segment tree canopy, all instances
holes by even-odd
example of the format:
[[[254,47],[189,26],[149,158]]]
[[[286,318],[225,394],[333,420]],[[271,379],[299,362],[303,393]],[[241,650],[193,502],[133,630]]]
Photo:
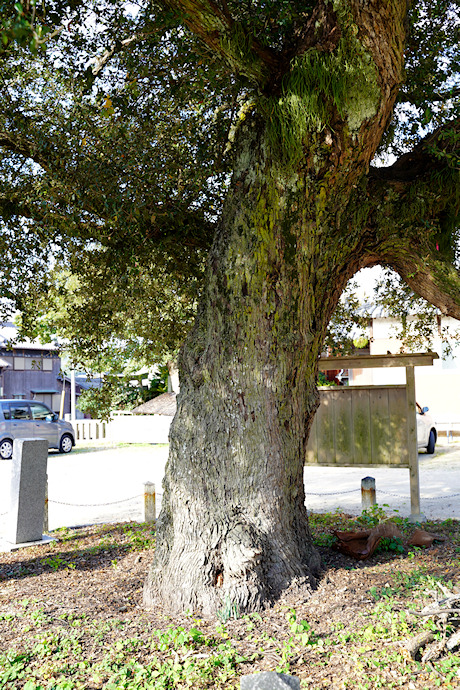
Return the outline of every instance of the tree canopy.
[[[232,166],[232,139],[248,107],[268,112],[274,147],[282,158],[301,154],[302,127],[334,128],[325,107],[330,89],[338,109],[353,119],[357,75],[365,56],[350,52],[345,71],[341,66],[342,57],[353,45],[355,26],[344,2],[333,5],[345,24],[339,28],[329,17],[320,51],[313,49],[308,27],[333,6],[306,2],[150,2],[121,6],[117,3],[28,3],[2,6],[2,88],[0,122],[1,169],[0,205],[3,266],[1,281],[4,309],[11,305],[23,313],[23,327],[33,334],[37,315],[51,309],[60,333],[75,344],[81,358],[96,363],[102,344],[123,336],[151,357],[164,358],[177,348],[192,320],[202,282],[205,260],[222,207]],[[376,155],[376,161],[398,161],[388,167],[371,168],[369,176],[373,197],[380,197],[373,213],[388,213],[407,185],[412,215],[424,211],[426,254],[435,255],[435,267],[447,283],[456,278],[446,266],[458,262],[458,52],[459,22],[456,2],[410,2],[410,33],[405,53],[405,80],[398,92],[395,107]],[[288,96],[293,89],[309,93],[307,122],[296,98]],[[372,107],[371,79],[360,80],[361,88],[370,89],[366,102]],[[199,30],[194,22],[201,13],[210,23]],[[410,267],[403,273],[413,288],[418,289]],[[402,227],[412,222],[401,209],[398,214]],[[435,299],[432,288],[423,296]],[[298,66],[286,72],[285,64]]]

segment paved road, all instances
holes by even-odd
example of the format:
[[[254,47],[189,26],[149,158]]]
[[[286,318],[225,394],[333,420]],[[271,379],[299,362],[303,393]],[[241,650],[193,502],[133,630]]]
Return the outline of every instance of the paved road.
[[[142,520],[144,481],[154,482],[157,488],[157,509],[161,508],[161,484],[168,451],[167,446],[144,446],[86,448],[81,446],[77,450],[66,456],[50,452],[48,464],[49,490],[49,528],[122,520]],[[305,472],[306,501],[308,509],[314,512],[332,512],[339,509],[355,514],[361,513],[360,483],[362,477],[370,475],[376,478],[378,504],[387,504],[404,517],[410,514],[409,473],[407,469],[378,468],[324,468],[306,467]],[[421,510],[427,518],[440,519],[452,518],[460,519],[460,443],[447,445],[445,439],[433,456],[420,454]],[[0,535],[3,529],[9,501],[10,461],[1,461],[0,466]]]
[[[60,527],[121,520],[141,520],[143,513],[143,484],[147,481],[155,483],[157,490],[157,508],[161,508],[161,485],[169,446],[163,445],[152,446],[144,445],[125,446],[118,448],[104,446],[88,449],[82,444],[68,455],[49,452],[48,464],[49,530]],[[11,461],[2,461],[0,465],[0,534],[3,530],[5,522],[4,512],[8,510],[10,473]]]
[[[313,512],[327,512],[339,509],[355,514],[361,513],[361,495],[360,491],[361,479],[366,476],[373,476],[376,480],[377,502],[381,505],[387,504],[391,510],[397,510],[402,517],[408,517],[411,511],[409,473],[409,469],[385,468],[327,468],[305,467],[305,475],[306,505]],[[449,518],[460,519],[460,443],[447,444],[446,439],[441,439],[433,455],[419,453],[419,462],[421,509],[424,516],[429,519],[445,519]],[[317,492],[333,492],[333,495],[323,496],[314,495]]]

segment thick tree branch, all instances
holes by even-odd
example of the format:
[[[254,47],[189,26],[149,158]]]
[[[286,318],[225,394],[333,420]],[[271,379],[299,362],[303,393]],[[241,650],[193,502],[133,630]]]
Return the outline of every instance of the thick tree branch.
[[[460,120],[447,123],[420,142],[411,152],[404,155],[393,165],[387,168],[374,168],[370,171],[368,188],[369,222],[369,252],[366,259],[366,265],[380,263],[389,266],[399,273],[412,290],[439,308],[443,314],[460,319],[460,274],[455,265],[455,249],[460,221],[460,199],[458,191],[460,187]]]
[[[425,257],[423,261],[415,251],[411,252],[410,247],[406,247],[404,258],[400,256],[392,258],[388,257],[388,265],[396,271],[413,291],[440,309],[442,314],[453,317],[460,320],[460,274],[451,264],[432,257]]]
[[[313,48],[319,52],[332,52],[338,45],[342,32],[338,23],[336,14],[331,5],[320,1],[316,5],[311,16],[302,15],[296,23],[291,37],[288,44],[282,52],[279,61],[278,69],[273,71],[270,80],[265,88],[266,92],[274,94],[282,91],[282,81],[285,74],[289,73],[293,60]]]
[[[404,247],[398,238],[391,247],[391,240],[384,249],[375,247],[364,256],[360,268],[378,265],[386,266],[396,271],[414,292],[438,308],[443,314],[460,320],[460,272],[448,261],[444,261],[432,252],[422,255],[421,248],[417,243],[408,241]]]
[[[13,153],[21,155],[32,160],[46,170],[47,168],[47,157],[42,153],[34,143],[29,141],[25,136],[16,135],[6,131],[0,131],[0,147],[12,152]]]
[[[220,7],[211,0],[163,0],[163,4],[173,9],[192,32],[196,35],[215,53],[219,54],[226,59],[235,70],[245,75],[251,80],[261,85],[267,82],[273,70],[278,70],[279,58],[274,51],[262,45],[239,24],[235,22],[228,11],[225,3]]]
[[[302,19],[297,22],[284,50],[279,53],[263,45],[246,31],[244,27],[233,19],[225,2],[216,3],[211,0],[163,0],[164,4],[174,9],[187,26],[214,52],[223,56],[232,67],[258,84],[264,92],[276,93],[280,91],[283,76],[290,71],[292,60],[313,48],[321,52],[331,52],[337,47],[341,34],[336,15],[330,4],[319,1],[310,15],[302,14]]]
[[[336,48],[342,34],[340,27],[337,20],[337,16],[331,5],[318,2],[315,7],[312,14],[309,18],[302,16],[302,22],[297,22],[297,26],[294,29],[294,34],[291,47],[287,48],[282,57],[289,60],[295,57],[302,55],[311,48],[315,48],[321,52],[330,52]]]
[[[459,165],[460,145],[460,118],[448,122],[427,136],[410,152],[401,156],[392,166],[379,168],[373,167],[370,171],[370,179],[383,180],[390,182],[411,182],[427,174],[444,170],[448,167],[454,167]]]

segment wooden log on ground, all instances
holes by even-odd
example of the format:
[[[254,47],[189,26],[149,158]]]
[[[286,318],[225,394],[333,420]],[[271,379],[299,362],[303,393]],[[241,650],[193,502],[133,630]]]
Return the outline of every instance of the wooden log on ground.
[[[404,648],[408,651],[411,658],[415,660],[417,654],[420,649],[423,648],[434,640],[434,634],[430,631],[423,631],[414,637],[404,643]]]

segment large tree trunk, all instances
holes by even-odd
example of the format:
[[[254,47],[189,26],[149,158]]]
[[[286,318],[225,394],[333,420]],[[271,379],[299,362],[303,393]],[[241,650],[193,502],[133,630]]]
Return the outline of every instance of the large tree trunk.
[[[180,360],[181,392],[172,430],[155,559],[145,587],[145,601],[151,605],[157,596],[170,610],[199,609],[208,614],[231,602],[245,612],[262,607],[295,579],[312,584],[320,564],[310,537],[304,501],[303,472],[306,441],[317,404],[316,380],[317,364],[330,316],[348,279],[360,268],[375,261],[373,233],[367,230],[380,220],[381,205],[373,218],[366,195],[365,175],[390,117],[401,80],[405,30],[405,2],[337,4],[337,13],[330,3],[319,2],[297,45],[297,59],[279,63],[272,80],[260,73],[258,58],[265,59],[265,67],[273,69],[256,45],[251,65],[243,59],[241,70],[251,78],[261,79],[268,96],[241,113],[232,185],[209,260],[206,292],[194,327]],[[188,24],[212,49],[227,50],[221,40],[216,49],[216,35],[226,30],[228,15],[217,12],[215,3],[169,0],[184,11]],[[322,50],[335,52],[340,38],[343,64],[340,75],[330,73],[331,62],[324,61]],[[324,90],[314,98],[314,82]],[[351,68],[354,84],[344,77]],[[229,48],[229,59],[234,61],[235,51]]]
[[[254,610],[273,600],[292,580],[313,584],[320,564],[309,533],[303,482],[305,448],[317,401],[316,381],[317,361],[329,319],[346,282],[357,267],[353,257],[353,243],[344,251],[339,240],[331,242],[337,232],[330,213],[325,212],[325,188],[315,197],[317,186],[296,174],[286,174],[265,159],[262,135],[248,125],[240,134],[240,154],[230,194],[209,261],[207,288],[195,325],[180,358],[181,391],[170,437],[170,455],[164,483],[163,507],[159,518],[156,557],[145,587],[145,602],[151,606],[157,596],[171,611],[200,609],[209,615],[230,601],[242,611]],[[332,216],[337,220],[343,208],[336,197]]]

